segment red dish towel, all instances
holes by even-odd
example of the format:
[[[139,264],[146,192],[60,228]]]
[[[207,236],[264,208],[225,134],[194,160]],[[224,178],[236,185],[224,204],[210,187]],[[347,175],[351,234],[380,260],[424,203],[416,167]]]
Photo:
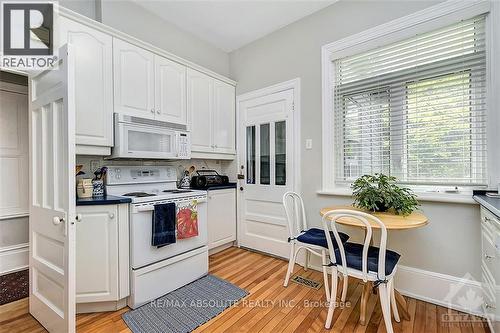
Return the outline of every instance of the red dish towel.
[[[197,203],[194,199],[191,203],[187,204],[177,204],[177,239],[185,239],[193,237],[198,236],[198,228],[197,207]]]

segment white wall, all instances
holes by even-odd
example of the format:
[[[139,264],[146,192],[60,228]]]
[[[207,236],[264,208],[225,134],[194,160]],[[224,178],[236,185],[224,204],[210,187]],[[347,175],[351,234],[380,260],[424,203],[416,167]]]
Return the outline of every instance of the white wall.
[[[297,77],[301,77],[301,110],[302,162],[301,169],[302,191],[307,207],[307,215],[309,223],[319,226],[320,222],[318,211],[323,206],[352,203],[349,197],[329,196],[321,196],[316,193],[321,187],[321,166],[322,162],[321,145],[321,46],[422,9],[436,3],[423,1],[341,1],[277,31],[242,48],[230,53],[230,66],[231,76],[238,81],[237,95]],[[467,204],[451,204],[423,202],[422,210],[430,218],[430,224],[422,229],[403,231],[394,231],[389,233],[389,246],[402,254],[402,264],[424,270],[463,277],[467,272],[480,279],[480,240],[479,209],[477,205]],[[313,141],[313,150],[304,150],[304,141],[310,137]],[[360,235],[360,230],[352,229],[348,231],[352,235]]]
[[[222,75],[229,76],[229,58],[227,53],[163,20],[155,14],[144,9],[140,6],[130,1],[110,0],[103,0],[101,4],[102,10],[102,23],[108,25],[135,37],[150,43],[165,50],[212,70]]]

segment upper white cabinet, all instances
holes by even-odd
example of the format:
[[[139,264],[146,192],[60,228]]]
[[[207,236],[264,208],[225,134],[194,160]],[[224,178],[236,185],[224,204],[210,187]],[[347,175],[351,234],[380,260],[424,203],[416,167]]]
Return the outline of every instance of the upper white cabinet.
[[[163,121],[179,124],[187,124],[186,93],[186,67],[160,56],[155,56],[155,101],[156,119]]]
[[[200,153],[199,157],[209,158],[211,154],[235,154],[235,91],[234,87],[195,70],[188,69],[187,81],[188,107],[188,113],[190,118],[191,132],[192,151],[195,157]]]
[[[188,112],[190,117],[191,145],[192,151],[201,152],[213,152],[214,148],[212,137],[212,121],[214,121],[212,116],[213,110],[213,79],[206,75],[188,68],[188,75],[187,79],[188,85]]]
[[[186,67],[168,59],[154,54],[149,51],[118,39],[114,39],[114,66],[115,88],[115,112],[178,124],[187,125],[186,92]]]
[[[154,57],[153,53],[119,39],[113,38],[113,45],[114,71],[114,111],[120,113],[141,117],[154,118],[155,111],[154,98]]]
[[[235,153],[235,118],[236,114],[235,107],[235,87],[226,83],[214,79],[214,105],[213,109],[215,121],[213,125],[214,131],[214,147],[217,152],[222,153]]]
[[[76,118],[76,136],[77,152],[80,150],[95,154],[109,154],[110,148],[113,144],[113,54],[112,36],[61,16],[60,21],[60,44],[71,43],[75,61],[75,96]]]

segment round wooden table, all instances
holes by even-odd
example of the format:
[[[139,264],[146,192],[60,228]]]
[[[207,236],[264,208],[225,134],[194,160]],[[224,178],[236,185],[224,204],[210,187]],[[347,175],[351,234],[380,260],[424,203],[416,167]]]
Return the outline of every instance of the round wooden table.
[[[387,230],[403,230],[417,228],[424,226],[428,224],[428,220],[426,216],[419,212],[414,212],[407,216],[397,215],[390,212],[373,212],[364,210],[351,206],[342,206],[339,205],[322,208],[319,215],[324,216],[328,211],[340,209],[346,209],[366,212],[377,217],[386,226]],[[360,323],[364,326],[366,317],[366,307],[372,287],[370,283],[366,283],[364,287],[361,303],[360,314]],[[403,296],[395,289],[395,297],[399,307],[401,317],[406,320],[410,320],[407,303]],[[366,230],[365,224],[355,218],[338,218],[337,223],[349,226],[359,227]],[[370,223],[373,229],[380,229],[380,226],[374,222],[370,221]]]

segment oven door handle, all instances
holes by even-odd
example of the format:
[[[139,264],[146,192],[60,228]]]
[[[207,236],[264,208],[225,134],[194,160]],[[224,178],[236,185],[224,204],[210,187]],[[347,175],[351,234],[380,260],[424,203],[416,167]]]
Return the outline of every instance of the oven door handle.
[[[154,211],[154,205],[147,205],[143,206],[134,206],[133,209],[133,213],[146,212],[150,211]],[[198,204],[207,202],[207,199],[195,199],[191,200],[181,200],[174,202],[177,203],[187,203],[193,201],[197,201]]]

